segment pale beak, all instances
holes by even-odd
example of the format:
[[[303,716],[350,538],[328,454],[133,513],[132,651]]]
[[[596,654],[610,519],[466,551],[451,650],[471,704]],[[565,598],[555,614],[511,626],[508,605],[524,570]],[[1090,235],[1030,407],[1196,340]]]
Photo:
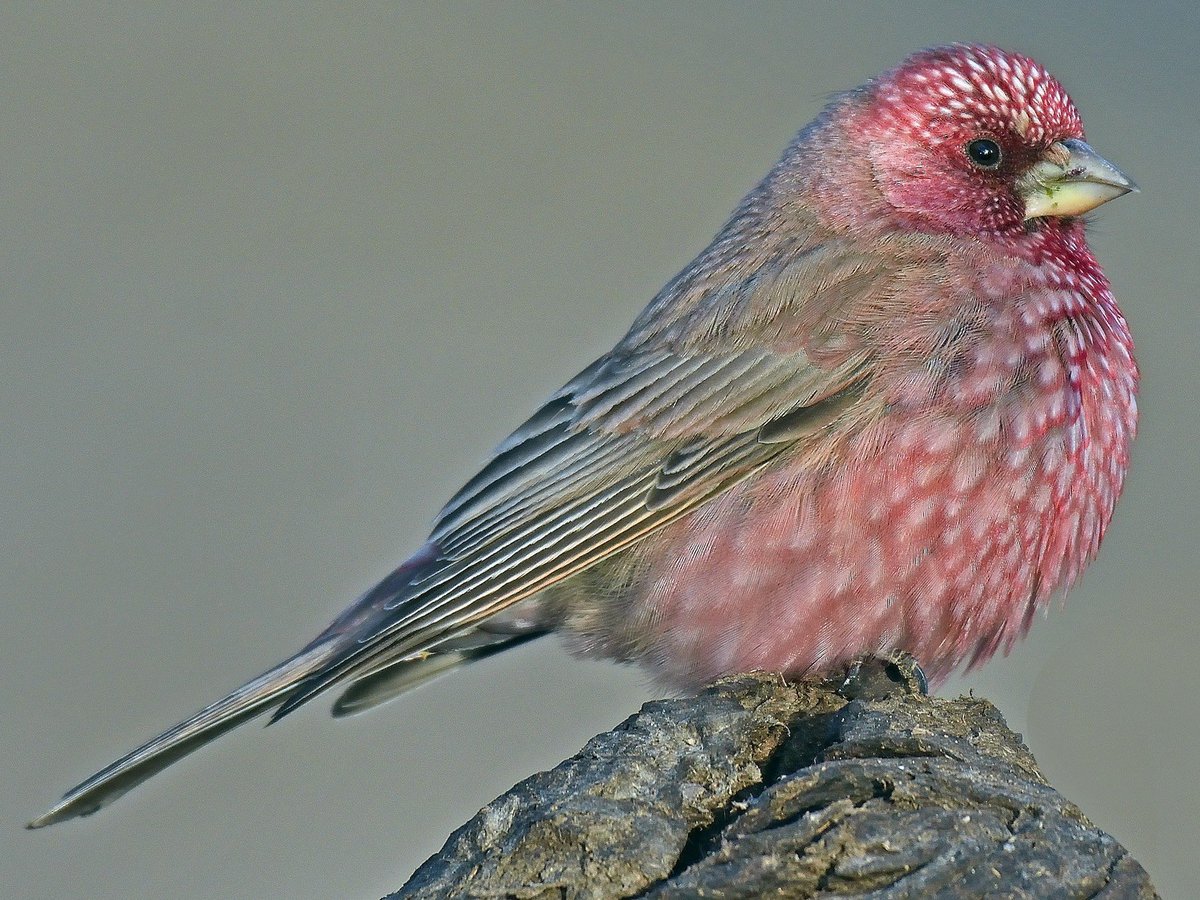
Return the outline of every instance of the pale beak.
[[[1076,139],[1068,139],[1052,145],[1041,160],[1022,176],[1017,185],[1018,191],[1025,201],[1025,219],[1052,216],[1079,216],[1108,201],[1138,189],[1135,183],[1115,166],[1096,153],[1086,142]]]

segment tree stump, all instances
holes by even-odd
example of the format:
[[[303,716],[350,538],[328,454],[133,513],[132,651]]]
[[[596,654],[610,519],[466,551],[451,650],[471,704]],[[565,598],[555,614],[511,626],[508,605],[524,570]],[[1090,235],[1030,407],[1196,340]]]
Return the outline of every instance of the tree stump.
[[[720,680],[697,696],[652,702],[611,731],[597,735],[574,757],[513,787],[457,830],[392,898],[729,898],[855,896],[898,898],[1156,898],[1144,868],[1045,781],[1029,751],[990,702],[968,696],[952,700],[927,697],[908,679],[837,690],[822,684],[789,684],[772,675],[752,674]]]

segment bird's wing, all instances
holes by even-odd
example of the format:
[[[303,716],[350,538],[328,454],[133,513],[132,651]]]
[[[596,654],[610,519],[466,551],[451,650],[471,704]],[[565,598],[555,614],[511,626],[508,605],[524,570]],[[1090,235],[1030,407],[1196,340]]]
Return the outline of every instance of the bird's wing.
[[[487,652],[470,644],[472,627],[540,590],[617,552],[757,470],[784,451],[802,448],[819,429],[844,416],[863,416],[862,394],[873,370],[869,342],[853,329],[892,287],[889,268],[877,260],[830,243],[792,254],[787,264],[756,266],[754,275],[713,285],[708,278],[672,282],[614,351],[571,381],[497,449],[491,461],[441,511],[428,544],[334,620],[313,642],[277,666],[111,764],[66,793],[57,805],[29,824],[38,827],[93,812],[205,743],[274,705],[278,718],[332,683],[348,680],[363,684],[363,696],[350,695],[347,709],[374,701],[380,687],[370,676],[436,651]]]
[[[686,513],[832,422],[853,413],[871,373],[871,357],[862,340],[845,326],[847,298],[868,299],[889,289],[889,268],[881,261],[846,248],[837,253],[824,244],[767,276],[760,266],[753,278],[726,287],[719,318],[694,314],[681,302],[672,327],[623,343],[564,387],[497,449],[491,461],[449,501],[438,516],[426,548],[427,562],[405,577],[390,579],[365,595],[334,625],[345,638],[341,652],[319,671],[305,678],[274,713],[277,719],[333,683],[366,677],[402,659],[418,658],[519,601],[606,558]]]

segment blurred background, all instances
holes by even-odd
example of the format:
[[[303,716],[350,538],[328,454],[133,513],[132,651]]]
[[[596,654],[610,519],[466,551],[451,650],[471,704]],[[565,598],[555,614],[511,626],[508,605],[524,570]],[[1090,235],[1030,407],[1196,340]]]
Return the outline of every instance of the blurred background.
[[[529,773],[553,765],[652,696],[638,671],[573,661],[550,639],[470,668],[355,720],[332,722],[322,699],[270,730],[247,726],[158,777],[99,816],[30,834],[20,828],[74,782],[289,653],[418,544],[438,507],[504,435],[550,392],[612,344],[661,284],[692,257],[830,93],[856,85],[920,47],[958,39],[994,42],[1041,59],[1077,99],[1093,145],[1137,179],[1143,191],[1102,209],[1091,238],[1134,329],[1144,373],[1143,423],[1128,489],[1098,563],[1015,653],[951,684],[992,698],[1026,738],[1051,781],[1134,853],[1168,897],[1194,896],[1200,807],[1198,444],[1200,254],[1196,244],[1200,8],[1193,3],[917,4],[818,4],[470,5],[3,4],[0,8],[0,468],[0,709],[0,863],[10,897],[373,897],[395,888],[479,807]]]

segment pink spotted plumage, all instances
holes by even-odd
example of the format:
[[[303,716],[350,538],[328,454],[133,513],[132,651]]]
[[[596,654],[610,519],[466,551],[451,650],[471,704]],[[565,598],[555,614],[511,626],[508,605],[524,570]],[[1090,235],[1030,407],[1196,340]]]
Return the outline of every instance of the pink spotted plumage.
[[[833,671],[864,655],[909,651],[935,681],[1012,645],[1051,595],[1070,586],[1096,552],[1123,485],[1136,424],[1137,372],[1128,328],[1085,238],[1081,214],[1134,188],[1131,182],[1084,143],[1080,117],[1061,85],[1035,61],[991,47],[957,45],[916,54],[896,69],[835,100],[793,143],[703,252],[659,293],[613,350],[579,374],[495,450],[492,460],[441,510],[427,545],[350,607],[299,653],[70,790],[34,827],[94,811],[191,750],[267,708],[280,717],[331,685],[343,685],[339,714],[372,706],[440,672],[548,631],[560,631],[579,652],[641,663],[668,684],[691,687],[724,673],[763,668],[793,676]]]
[[[988,336],[965,353],[958,378],[934,385],[918,375],[887,382],[888,413],[856,434],[831,434],[833,464],[815,468],[784,465],[732,488],[686,519],[668,526],[655,538],[654,564],[643,578],[664,645],[661,652],[663,674],[695,684],[729,671],[760,669],[796,674],[841,665],[865,653],[907,649],[937,682],[962,662],[978,663],[1025,633],[1036,610],[1058,589],[1068,587],[1095,552],[1123,483],[1135,423],[1137,378],[1127,331],[1097,270],[1086,279],[1096,303],[1064,285],[1081,279],[1022,265],[997,272],[985,263],[971,279]],[[1028,291],[1019,305],[1010,299]]]

